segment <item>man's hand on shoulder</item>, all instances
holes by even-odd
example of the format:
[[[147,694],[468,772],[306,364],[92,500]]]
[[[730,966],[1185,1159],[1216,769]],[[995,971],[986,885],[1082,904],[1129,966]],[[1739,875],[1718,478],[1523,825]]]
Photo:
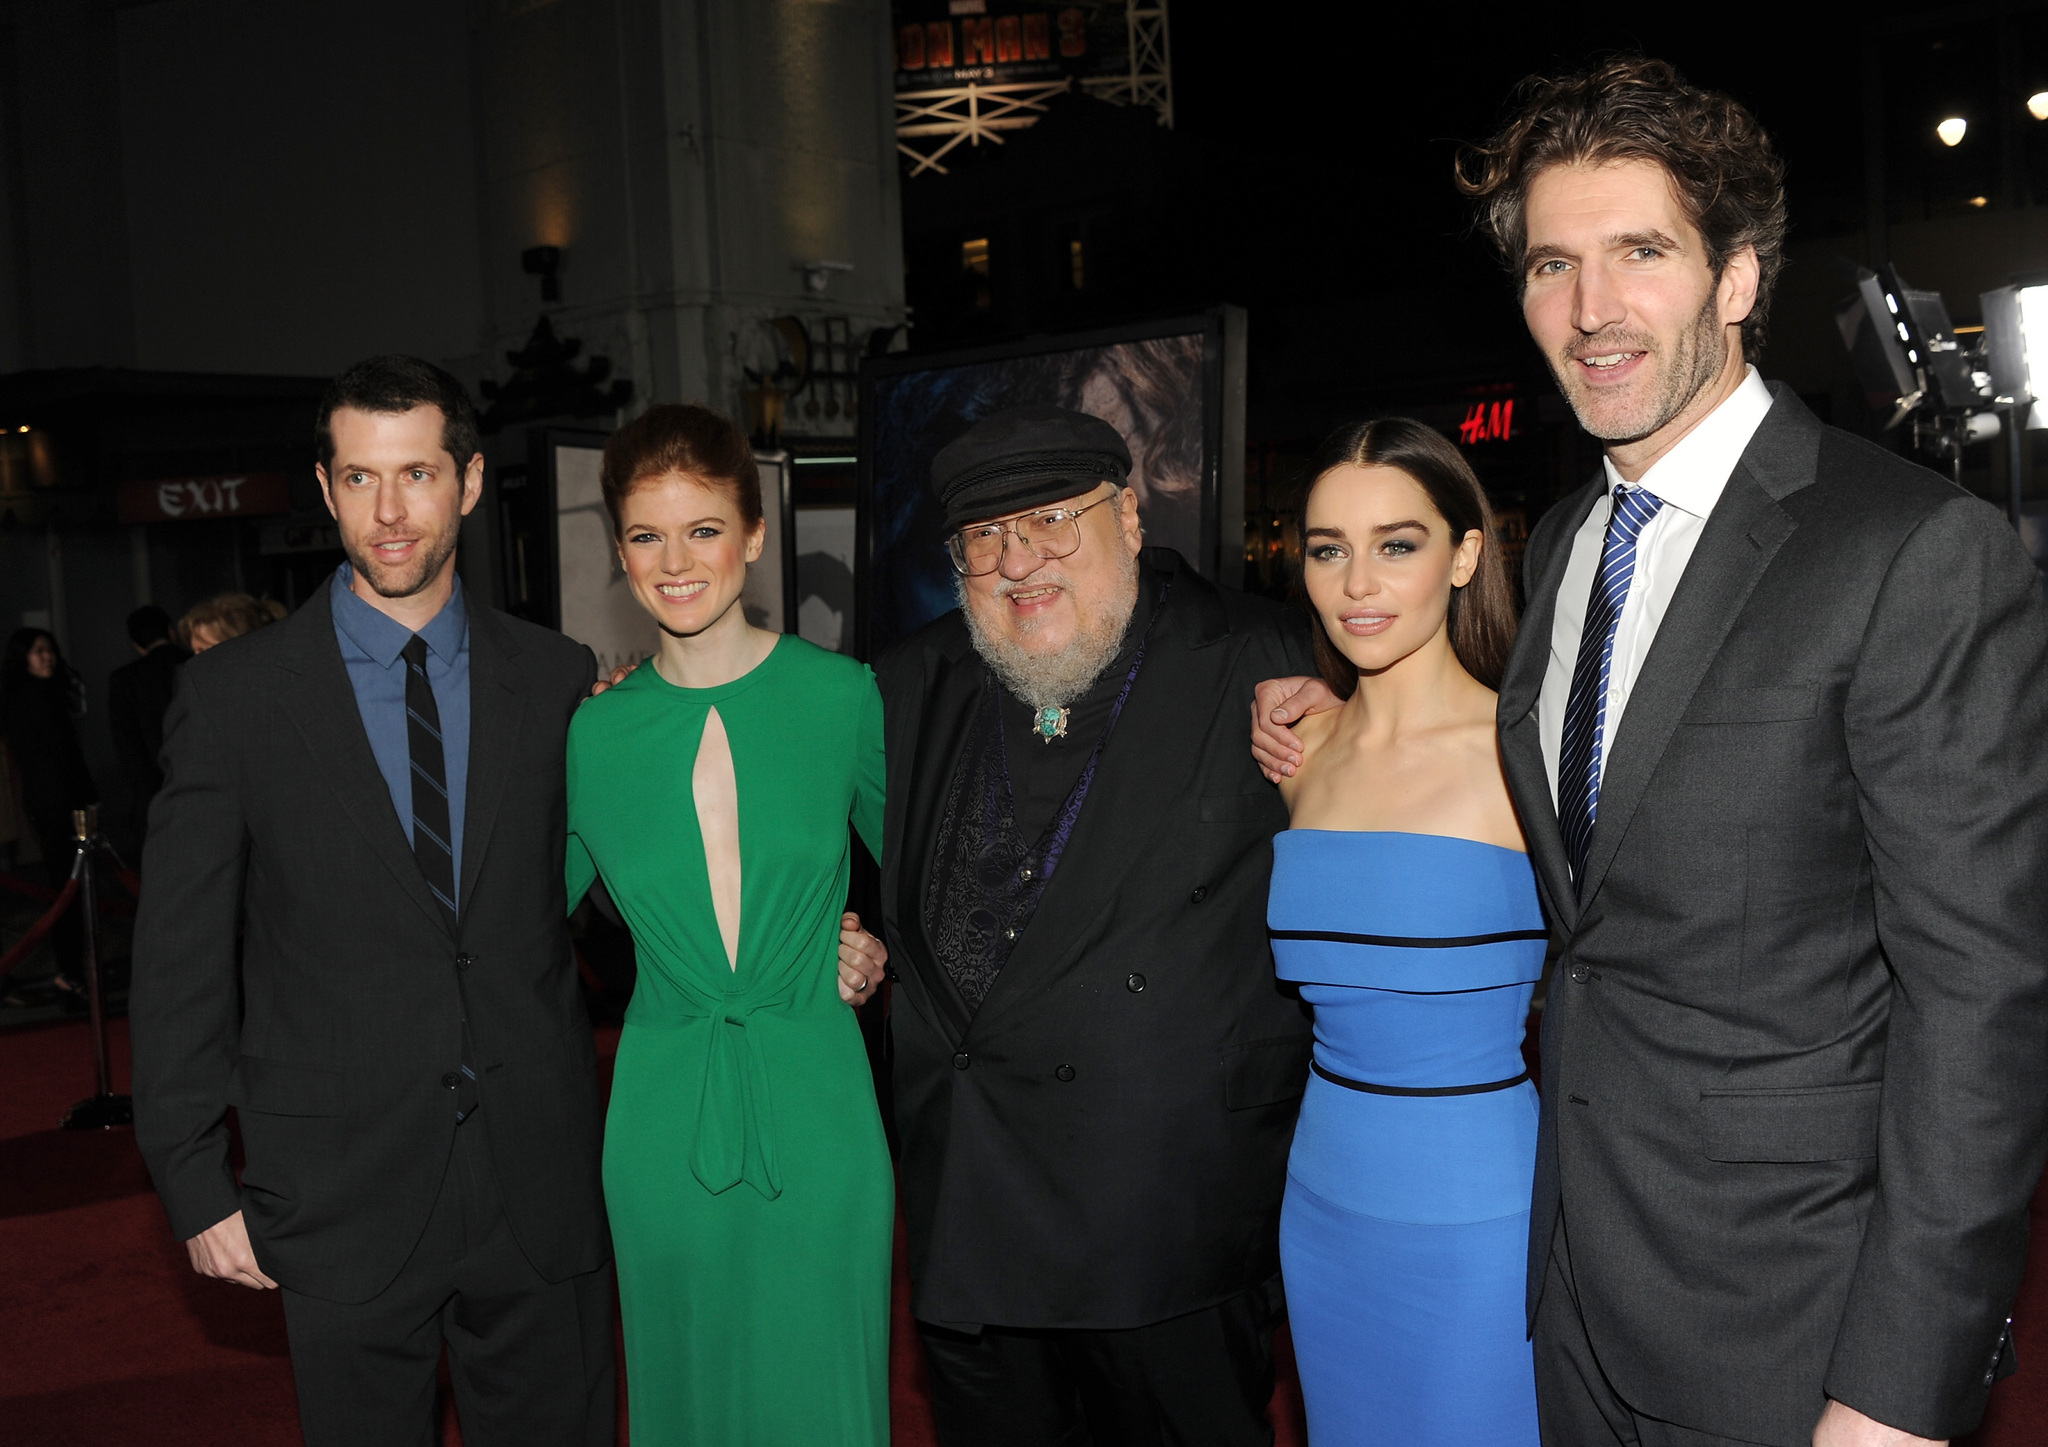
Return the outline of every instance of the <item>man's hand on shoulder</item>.
[[[1883,1424],[1838,1401],[1830,1399],[1813,1433],[1813,1447],[1948,1447],[1945,1440],[1923,1438]]]
[[[1302,760],[1302,741],[1289,726],[1307,715],[1342,707],[1342,702],[1321,678],[1297,676],[1267,680],[1257,685],[1252,710],[1251,752],[1268,781],[1277,783],[1284,777],[1291,777]]]
[[[262,1272],[254,1254],[242,1212],[238,1211],[185,1242],[193,1269],[198,1274],[262,1290],[276,1289],[277,1283]]]
[[[622,683],[634,670],[634,665],[619,665],[613,669],[608,679],[601,675],[590,689],[589,697],[596,697],[610,688]]]

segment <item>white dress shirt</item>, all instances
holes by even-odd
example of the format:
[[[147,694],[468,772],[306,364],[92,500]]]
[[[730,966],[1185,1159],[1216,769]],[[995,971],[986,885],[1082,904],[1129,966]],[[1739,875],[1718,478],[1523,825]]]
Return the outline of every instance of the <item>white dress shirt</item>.
[[[1703,529],[1737,462],[1774,402],[1753,364],[1739,387],[1633,484],[1625,483],[1610,460],[1603,461],[1608,487],[1607,501],[1595,504],[1575,535],[1556,601],[1548,665],[1538,700],[1539,735],[1555,802],[1562,736],[1571,683],[1592,590],[1613,509],[1614,487],[1643,487],[1664,502],[1638,540],[1635,569],[1618,625],[1610,667],[1602,751],[1595,764],[1601,775],[1634,686]]]

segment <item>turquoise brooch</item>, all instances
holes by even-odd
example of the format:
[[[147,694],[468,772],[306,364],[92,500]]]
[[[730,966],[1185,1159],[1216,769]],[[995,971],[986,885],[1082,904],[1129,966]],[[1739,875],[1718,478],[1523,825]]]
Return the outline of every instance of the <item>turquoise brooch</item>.
[[[1053,739],[1067,736],[1070,709],[1048,706],[1040,709],[1036,715],[1034,727],[1043,741],[1049,744]]]

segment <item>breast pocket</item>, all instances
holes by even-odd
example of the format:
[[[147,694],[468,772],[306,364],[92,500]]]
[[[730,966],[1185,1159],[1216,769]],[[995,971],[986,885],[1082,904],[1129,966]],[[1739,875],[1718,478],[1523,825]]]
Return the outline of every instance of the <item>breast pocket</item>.
[[[1882,1081],[1841,1086],[1781,1089],[1701,1092],[1702,1153],[1709,1159],[1722,1162],[1796,1163],[1867,1159],[1877,1156]]]
[[[1818,685],[1806,683],[1784,686],[1725,688],[1700,688],[1681,719],[1687,725],[1724,725],[1797,721],[1812,718],[1818,710]]]

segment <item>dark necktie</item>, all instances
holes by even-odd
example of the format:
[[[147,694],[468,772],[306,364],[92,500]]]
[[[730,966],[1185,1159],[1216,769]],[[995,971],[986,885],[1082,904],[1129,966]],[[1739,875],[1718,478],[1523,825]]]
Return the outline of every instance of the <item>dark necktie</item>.
[[[1575,883],[1581,880],[1597,813],[1607,723],[1606,714],[1616,630],[1632,583],[1640,534],[1661,508],[1662,500],[1644,489],[1618,486],[1598,571],[1592,589],[1568,696],[1558,768],[1559,819]]]
[[[443,744],[438,709],[426,672],[427,644],[415,633],[401,651],[407,665],[405,694],[412,787],[412,840],[415,857],[426,883],[452,918],[457,914],[456,889]]]
[[[454,922],[457,915],[456,891],[443,741],[437,704],[425,670],[427,644],[414,634],[401,651],[407,665],[406,703],[412,790],[412,836],[416,861],[429,887]],[[456,1118],[459,1124],[478,1107],[478,1093],[470,1037],[465,1014],[462,1031],[460,1069],[444,1077],[444,1083],[456,1090]]]

